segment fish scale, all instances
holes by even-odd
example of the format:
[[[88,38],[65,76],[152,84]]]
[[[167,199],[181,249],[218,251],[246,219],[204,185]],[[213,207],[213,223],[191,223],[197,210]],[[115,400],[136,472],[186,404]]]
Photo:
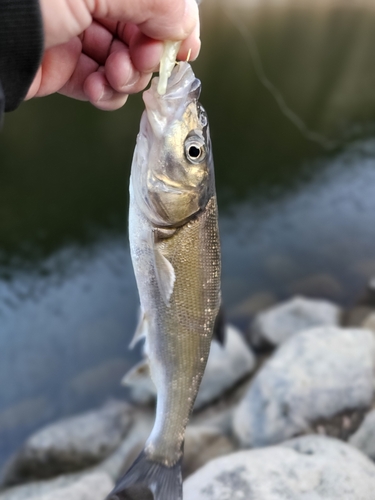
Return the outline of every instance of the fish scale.
[[[161,244],[163,255],[167,257],[175,268],[177,276],[169,307],[160,302],[156,314],[157,327],[148,339],[148,347],[152,377],[153,357],[169,360],[165,368],[165,375],[167,380],[166,397],[158,399],[157,416],[161,422],[157,440],[158,445],[152,447],[159,451],[151,455],[155,460],[158,454],[167,457],[172,466],[180,458],[181,450],[178,436],[184,431],[185,421],[189,416],[204,372],[209,352],[213,328],[217,313],[220,306],[220,248],[217,218],[217,207],[216,198],[212,197],[205,208],[195,219],[179,229],[175,235]],[[171,419],[164,418],[169,414],[173,414],[175,418]]]

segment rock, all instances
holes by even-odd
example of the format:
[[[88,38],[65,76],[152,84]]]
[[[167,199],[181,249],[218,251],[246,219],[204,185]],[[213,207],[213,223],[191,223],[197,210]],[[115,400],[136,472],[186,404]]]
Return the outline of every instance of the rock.
[[[226,325],[226,341],[224,347],[219,344],[215,341],[212,342],[210,354],[207,365],[195,405],[195,409],[199,409],[221,396],[226,391],[232,387],[254,370],[256,361],[253,353],[247,345],[240,332],[234,326]],[[144,403],[157,396],[155,387],[151,381],[148,366],[144,363],[139,363],[128,375],[127,373],[122,381],[135,387],[131,397],[137,402]]]
[[[51,416],[52,410],[50,402],[44,397],[37,397],[33,399],[26,399],[6,408],[0,412],[0,434],[10,432],[20,428],[40,425],[45,419]]]
[[[367,316],[365,320],[363,321],[362,326],[364,328],[370,330],[374,333],[375,333],[375,312],[372,312],[371,314]]]
[[[329,298],[334,300],[342,297],[343,291],[342,287],[338,280],[329,274],[322,273],[308,276],[300,280],[292,282],[288,287],[289,294],[297,294],[320,298],[320,297]]]
[[[353,326],[358,327],[362,326],[363,322],[374,310],[374,309],[368,306],[356,306],[346,311],[343,315],[343,325],[352,327]]]
[[[57,478],[46,480],[31,482],[24,485],[12,487],[4,491],[0,492],[0,500],[27,500],[40,497],[42,495],[70,485],[77,481],[82,477],[82,473],[77,473],[73,474],[70,474],[58,476]]]
[[[282,343],[290,337],[302,331],[316,326],[329,325],[338,325],[340,318],[340,308],[328,301],[309,299],[298,296],[256,315],[251,330],[251,341],[255,346],[260,347],[266,345],[276,346]]]
[[[41,479],[51,477],[63,473],[71,472],[86,468],[104,459],[119,446],[131,424],[132,416],[130,408],[127,404],[117,401],[111,401],[100,409],[67,418],[47,426],[34,434],[27,440],[23,447],[11,460],[6,467],[2,480],[2,485],[11,485],[34,479]]]
[[[145,443],[151,432],[154,422],[154,410],[146,407],[140,409],[134,413],[133,425],[128,432],[126,437],[116,451],[93,469],[96,471],[101,471],[107,473],[116,482],[128,469],[137,457],[143,448]]]
[[[224,347],[216,342],[212,342],[210,354],[207,365],[197,397],[195,405],[196,410],[201,408],[219,397],[226,391],[232,387],[254,370],[256,362],[255,357],[251,350],[247,345],[241,333],[233,326],[227,324],[226,331],[226,341]]]
[[[358,430],[349,438],[349,443],[354,446],[360,450],[365,454],[375,461],[375,410],[371,410],[366,416]]]
[[[188,426],[186,432],[184,449],[183,470],[183,477],[187,477],[210,460],[233,452],[236,448],[233,442],[217,428],[205,426]]]
[[[64,475],[52,480],[29,483],[29,484],[12,488],[0,494],[0,500],[103,500],[113,487],[114,483],[108,475],[102,472],[95,472],[97,473]]]
[[[39,500],[103,500],[110,492],[114,488],[114,483],[106,473],[94,473],[82,477],[81,479],[71,485],[44,494],[37,498]]]
[[[343,329],[335,327],[318,327],[301,333],[291,338],[278,349],[268,362],[264,364],[253,379],[248,391],[234,413],[233,426],[236,435],[243,446],[263,446],[280,442],[296,435],[311,431],[313,423],[321,419],[329,419],[342,412],[367,408],[372,404],[375,366],[375,339],[371,331],[360,329]]]
[[[251,317],[255,314],[268,308],[274,305],[277,301],[275,296],[272,293],[264,291],[266,292],[259,292],[252,295],[243,301],[239,304],[229,310],[229,315],[233,317],[234,316],[246,316]]]
[[[262,449],[242,451],[211,461],[184,482],[184,500],[326,500],[340,499],[351,500],[373,500],[375,488],[375,465],[362,454],[350,446],[334,439],[317,436],[305,436],[286,442],[281,445]]]

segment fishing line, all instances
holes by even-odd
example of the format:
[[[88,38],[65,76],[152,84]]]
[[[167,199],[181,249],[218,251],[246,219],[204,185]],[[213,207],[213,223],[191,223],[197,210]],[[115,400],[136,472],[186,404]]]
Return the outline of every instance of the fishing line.
[[[334,150],[339,144],[338,142],[327,138],[318,132],[309,129],[305,122],[288,105],[284,97],[278,88],[270,81],[265,72],[258,48],[250,29],[227,8],[222,5],[223,11],[239,32],[249,50],[255,73],[260,82],[269,92],[275,100],[280,110],[295,126],[306,139],[318,144],[326,150]]]

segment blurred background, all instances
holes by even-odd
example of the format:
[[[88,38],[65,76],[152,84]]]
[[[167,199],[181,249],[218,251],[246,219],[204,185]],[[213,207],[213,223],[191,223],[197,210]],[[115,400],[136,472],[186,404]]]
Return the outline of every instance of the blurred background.
[[[375,8],[373,2],[336,0],[226,0],[205,0],[202,5],[202,53],[193,67],[203,84],[201,100],[209,115],[214,151],[223,257],[223,296],[228,318],[246,330],[254,302],[272,303],[300,293],[307,296],[327,298],[349,308],[359,301],[375,269]],[[127,398],[126,390],[120,386],[120,379],[139,357],[139,351],[127,351],[136,322],[138,299],[129,253],[127,233],[128,182],[131,160],[143,105],[140,96],[132,96],[122,110],[111,113],[100,112],[86,103],[75,102],[59,95],[25,103],[15,112],[7,115],[0,136],[0,466],[33,430],[50,421],[98,405],[112,396]]]

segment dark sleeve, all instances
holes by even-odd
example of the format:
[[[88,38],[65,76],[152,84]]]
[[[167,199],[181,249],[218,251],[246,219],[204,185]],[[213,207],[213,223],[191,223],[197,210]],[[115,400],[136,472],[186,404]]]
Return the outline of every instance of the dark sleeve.
[[[38,0],[0,0],[0,124],[3,111],[10,111],[15,109],[25,97],[39,66],[43,51],[43,31],[41,14]]]

